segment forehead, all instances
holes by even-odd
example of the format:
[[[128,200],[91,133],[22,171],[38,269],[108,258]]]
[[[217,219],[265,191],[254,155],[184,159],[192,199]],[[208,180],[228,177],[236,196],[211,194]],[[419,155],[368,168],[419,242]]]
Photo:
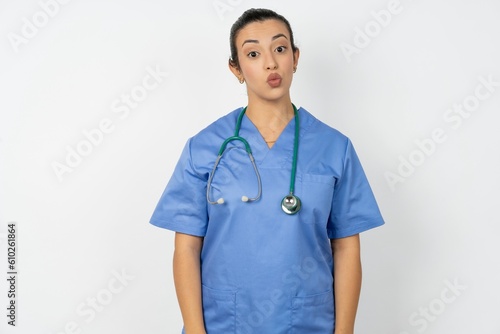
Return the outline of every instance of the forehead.
[[[274,19],[271,19],[263,21],[258,21],[250,23],[240,30],[237,36],[236,41],[239,47],[244,41],[248,39],[257,40],[263,42],[271,41],[272,37],[278,34],[284,34],[290,40],[289,32],[286,25],[282,21]]]

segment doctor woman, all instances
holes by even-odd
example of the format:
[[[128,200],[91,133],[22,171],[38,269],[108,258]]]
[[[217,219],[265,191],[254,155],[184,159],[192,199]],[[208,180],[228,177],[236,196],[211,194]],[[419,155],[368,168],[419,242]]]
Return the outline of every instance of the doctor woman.
[[[177,296],[184,324],[183,334],[248,334],[252,333],[267,334],[294,333],[313,334],[353,334],[361,283],[360,247],[359,233],[384,223],[367,180],[351,142],[346,136],[318,120],[304,108],[297,108],[292,102],[289,89],[301,55],[295,45],[290,23],[282,16],[268,9],[249,9],[231,27],[229,68],[239,82],[246,85],[248,100],[247,106],[238,108],[219,119],[188,140],[172,176],[151,218],[151,224],[175,231],[174,278]]]

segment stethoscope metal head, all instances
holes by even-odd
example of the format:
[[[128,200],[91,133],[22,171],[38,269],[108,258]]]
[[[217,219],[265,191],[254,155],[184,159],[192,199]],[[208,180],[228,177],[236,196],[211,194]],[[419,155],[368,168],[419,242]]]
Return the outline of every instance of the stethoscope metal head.
[[[293,215],[300,211],[301,207],[301,199],[296,196],[292,194],[289,194],[284,197],[281,203],[282,210],[287,214],[292,215]]]

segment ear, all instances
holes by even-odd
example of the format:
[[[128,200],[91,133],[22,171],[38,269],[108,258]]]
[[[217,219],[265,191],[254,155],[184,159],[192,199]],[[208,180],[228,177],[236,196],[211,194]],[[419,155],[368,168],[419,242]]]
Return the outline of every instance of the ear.
[[[229,60],[228,62],[228,66],[230,70],[236,77],[239,80],[243,77],[241,71]]]
[[[293,55],[294,59],[294,67],[297,67],[298,66],[298,62],[300,55],[300,50],[297,48],[294,53]]]

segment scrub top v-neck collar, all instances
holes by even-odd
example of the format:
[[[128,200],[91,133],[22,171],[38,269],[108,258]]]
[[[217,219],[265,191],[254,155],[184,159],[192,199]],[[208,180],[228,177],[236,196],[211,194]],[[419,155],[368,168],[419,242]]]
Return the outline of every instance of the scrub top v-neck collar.
[[[240,132],[240,136],[246,139],[249,143],[257,165],[263,168],[281,168],[292,162],[295,130],[295,116],[291,119],[280,134],[273,146],[270,149],[261,134],[253,122],[245,114],[242,120]],[[299,119],[299,124],[301,121],[301,108],[298,109]],[[299,136],[303,126],[300,123]]]

